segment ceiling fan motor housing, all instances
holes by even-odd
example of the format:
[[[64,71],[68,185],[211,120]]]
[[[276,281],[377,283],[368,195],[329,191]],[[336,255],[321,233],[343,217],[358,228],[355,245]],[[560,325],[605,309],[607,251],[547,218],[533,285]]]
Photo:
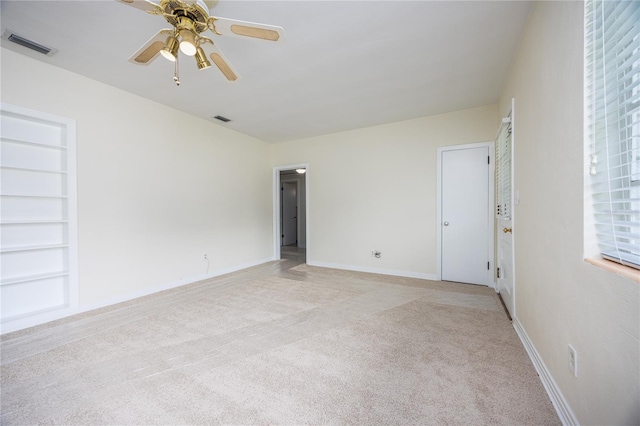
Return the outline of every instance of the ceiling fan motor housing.
[[[165,20],[177,29],[188,29],[200,34],[208,29],[208,22],[209,16],[206,4],[201,0],[199,0],[192,4],[179,0],[161,0],[160,7],[164,13]]]

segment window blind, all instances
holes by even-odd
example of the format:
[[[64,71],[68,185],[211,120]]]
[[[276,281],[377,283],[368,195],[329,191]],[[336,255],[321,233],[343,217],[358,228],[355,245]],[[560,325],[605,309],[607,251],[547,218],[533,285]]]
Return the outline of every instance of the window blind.
[[[590,184],[597,240],[603,257],[633,267],[640,268],[640,1],[617,1],[587,0],[585,4],[585,55],[587,134],[591,156],[590,172],[591,178]]]
[[[498,218],[507,219],[511,219],[511,169],[511,117],[503,118],[496,142],[496,191],[497,195],[496,214]]]

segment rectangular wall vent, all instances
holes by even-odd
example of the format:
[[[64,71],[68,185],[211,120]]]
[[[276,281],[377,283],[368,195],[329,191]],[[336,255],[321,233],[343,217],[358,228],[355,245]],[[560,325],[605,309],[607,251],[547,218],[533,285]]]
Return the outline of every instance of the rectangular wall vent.
[[[226,123],[226,122],[230,122],[231,120],[225,117],[218,115],[214,117],[212,117],[218,120],[222,121]]]
[[[57,52],[57,49],[51,48],[35,42],[17,34],[10,30],[6,30],[2,37],[7,40],[40,53],[51,56]]]

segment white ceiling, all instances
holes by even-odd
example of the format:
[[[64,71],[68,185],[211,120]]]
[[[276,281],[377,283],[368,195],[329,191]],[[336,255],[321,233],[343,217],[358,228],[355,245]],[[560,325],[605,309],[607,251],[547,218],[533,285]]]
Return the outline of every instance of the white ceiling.
[[[51,57],[36,53],[3,39],[1,46],[203,118],[222,115],[234,121],[222,125],[269,142],[281,142],[479,106],[496,102],[505,76],[531,10],[531,1],[257,1],[221,0],[211,11],[211,15],[281,26],[285,29],[286,41],[279,44],[261,40],[218,37],[208,33],[242,77],[236,83],[229,83],[215,67],[198,71],[194,59],[182,56],[180,66],[181,85],[177,87],[172,80],[174,65],[159,56],[150,66],[139,66],[128,62],[128,57],[158,30],[169,27],[165,20],[112,0],[58,1],[1,1],[1,33],[8,29],[36,42],[58,49],[58,53]]]

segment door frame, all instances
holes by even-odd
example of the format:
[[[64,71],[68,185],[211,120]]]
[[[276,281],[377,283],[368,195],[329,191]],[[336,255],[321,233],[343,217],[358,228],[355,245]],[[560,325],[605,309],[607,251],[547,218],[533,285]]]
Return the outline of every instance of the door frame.
[[[305,227],[306,241],[305,262],[309,263],[311,258],[310,253],[311,249],[310,222],[310,212],[309,207],[310,203],[309,182],[309,178],[310,172],[309,167],[309,163],[299,163],[273,167],[273,260],[281,260],[281,223],[280,219],[281,215],[281,185],[280,172],[286,170],[293,170],[299,168],[306,168],[305,179]]]
[[[489,199],[487,204],[489,221],[489,225],[487,231],[487,257],[490,263],[490,267],[487,271],[487,275],[486,282],[489,287],[496,288],[495,275],[495,217],[494,213],[495,185],[495,141],[484,142],[456,145],[437,147],[437,212],[436,225],[437,229],[436,272],[436,277],[439,282],[442,278],[442,152],[487,147],[489,154],[489,182],[488,195]]]

